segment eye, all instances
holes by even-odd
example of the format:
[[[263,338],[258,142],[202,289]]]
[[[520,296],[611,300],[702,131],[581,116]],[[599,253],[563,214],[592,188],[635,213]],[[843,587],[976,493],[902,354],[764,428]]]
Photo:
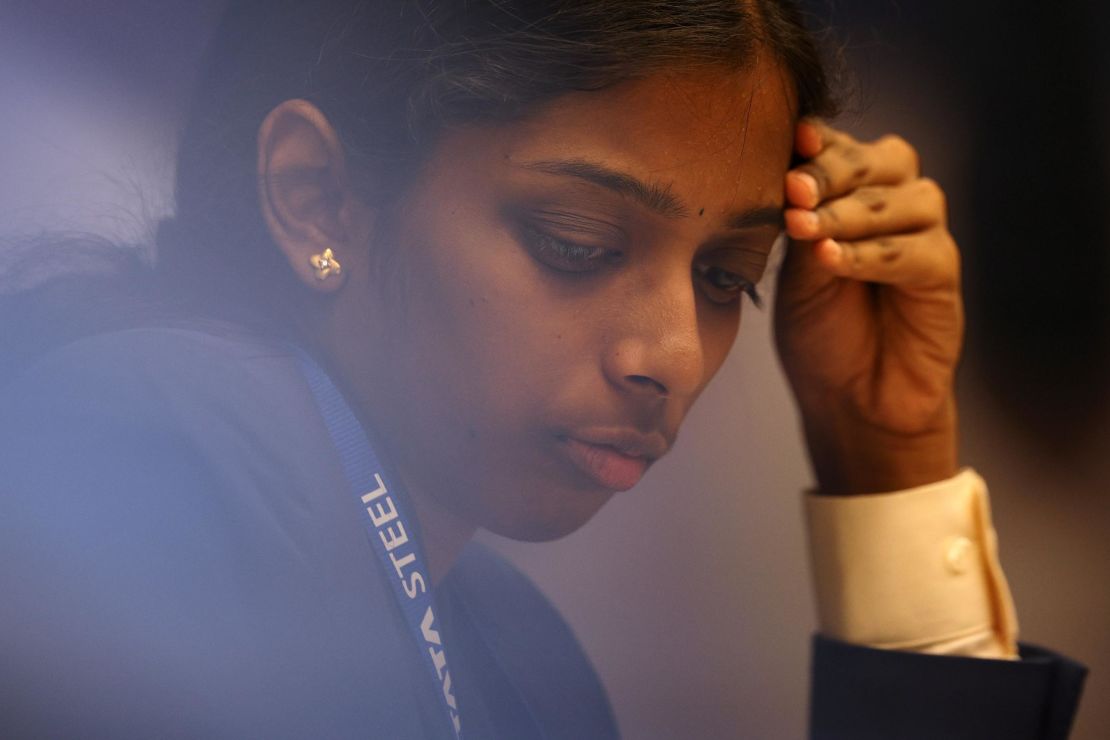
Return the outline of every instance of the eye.
[[[619,262],[622,256],[621,250],[583,244],[555,236],[530,224],[522,224],[519,228],[521,241],[533,256],[543,264],[561,272],[589,272]]]
[[[739,300],[741,294],[747,294],[754,305],[758,308],[763,308],[763,301],[754,283],[735,273],[712,265],[701,263],[694,265],[694,272],[696,279],[700,282],[703,292],[711,302],[721,305],[731,304]]]

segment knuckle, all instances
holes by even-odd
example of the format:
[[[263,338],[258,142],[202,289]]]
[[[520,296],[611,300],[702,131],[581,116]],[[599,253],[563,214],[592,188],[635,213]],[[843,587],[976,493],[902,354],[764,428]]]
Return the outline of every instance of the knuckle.
[[[848,272],[858,272],[863,266],[863,260],[861,247],[858,242],[851,241],[841,243],[843,251],[844,257],[843,263]]]
[[[870,224],[877,225],[884,221],[884,212],[887,208],[887,200],[877,188],[862,187],[856,190],[853,195],[860,211]]]
[[[918,179],[918,186],[921,192],[921,196],[927,201],[932,208],[938,211],[943,217],[947,210],[947,197],[943,189],[937,181],[928,177],[923,177]]]
[[[929,233],[930,240],[934,243],[932,247],[922,251],[930,256],[932,281],[935,287],[943,289],[958,289],[961,279],[961,260],[959,251],[955,241],[947,229],[939,228]]]
[[[840,212],[839,204],[834,202],[823,206],[817,209],[816,212],[822,224],[835,227],[841,225],[842,219],[842,215]]]
[[[961,263],[962,255],[957,243],[951,233],[945,228],[939,229],[942,248],[953,268],[958,271]]]
[[[845,160],[853,163],[858,162],[864,159],[864,151],[861,146],[853,142],[846,142],[839,147],[839,155]]]
[[[898,261],[903,255],[903,251],[901,245],[892,239],[884,238],[877,241],[878,262],[887,264]]]
[[[886,134],[877,142],[882,145],[916,174],[920,169],[920,156],[916,148],[900,135],[894,134]]]
[[[840,147],[838,151],[839,160],[837,169],[845,187],[855,187],[865,182],[870,175],[872,170],[869,154],[865,146],[853,143]]]
[[[823,126],[823,132],[826,138],[829,142],[840,146],[857,143],[856,139],[846,131],[832,126],[825,123]]]

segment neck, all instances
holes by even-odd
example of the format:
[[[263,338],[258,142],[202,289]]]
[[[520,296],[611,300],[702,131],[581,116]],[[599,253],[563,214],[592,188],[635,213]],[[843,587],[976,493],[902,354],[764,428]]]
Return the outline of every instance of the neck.
[[[418,469],[389,444],[388,438],[377,433],[382,428],[372,423],[364,409],[356,409],[356,415],[364,417],[363,425],[373,445],[393,465],[392,470],[403,486],[413,514],[418,522],[429,572],[433,584],[439,584],[454,565],[463,549],[473,536],[477,527],[449,510],[426,491],[433,490],[420,476],[410,472]]]
[[[474,535],[477,528],[444,508],[413,490],[409,489],[410,502],[417,518],[423,535],[423,544],[431,577],[434,584],[439,584],[451,569],[466,545]]]
[[[438,584],[449,572],[463,549],[476,531],[476,527],[438,503],[432,495],[425,493],[427,485],[417,473],[420,467],[410,464],[390,443],[388,411],[380,408],[381,402],[375,391],[388,385],[367,369],[372,366],[362,354],[367,343],[350,342],[344,334],[335,334],[337,323],[330,314],[316,316],[302,327],[302,342],[316,350],[316,356],[326,358],[329,372],[346,397],[352,401],[352,409],[375,447],[393,466],[393,471],[405,486],[411,506],[423,536],[423,548],[428,561],[429,574],[434,584]],[[370,327],[363,327],[357,334],[370,337],[379,335]],[[318,331],[319,326],[326,327],[321,335]]]
[[[433,584],[439,584],[452,568],[464,548],[476,532],[477,526],[452,512],[437,501],[434,496],[426,493],[430,489],[419,477],[408,473],[414,467],[406,464],[406,460],[390,447],[386,439],[376,433],[379,428],[364,421],[363,425],[375,449],[385,455],[385,459],[392,463],[392,471],[400,481],[405,491],[407,500],[418,523],[430,578]],[[365,416],[356,411],[356,415]]]

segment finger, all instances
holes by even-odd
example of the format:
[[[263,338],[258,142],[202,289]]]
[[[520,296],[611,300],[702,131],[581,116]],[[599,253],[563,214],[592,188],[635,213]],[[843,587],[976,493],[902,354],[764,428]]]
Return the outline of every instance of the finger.
[[[872,143],[862,143],[838,132],[816,156],[787,173],[786,193],[788,201],[794,206],[812,209],[824,200],[841,196],[859,187],[871,185],[895,185],[917,178],[919,174],[919,160],[916,150],[899,136],[886,136]]]
[[[812,240],[828,237],[835,239],[856,240],[879,235],[923,231],[944,223],[946,219],[946,206],[944,193],[936,182],[927,178],[921,178],[898,186],[869,186],[860,188],[845,196],[827,201],[814,210],[788,209],[784,212],[787,234],[795,239]]]
[[[795,132],[795,152],[800,156],[806,159],[810,159],[818,155],[826,145],[828,140],[826,133],[830,129],[818,119],[807,118],[799,120]]]
[[[819,155],[825,148],[835,142],[852,140],[849,135],[829,126],[819,119],[813,118],[806,118],[800,120],[796,126],[795,131],[794,151],[797,159],[796,164],[800,164]]]
[[[889,236],[857,241],[842,241],[823,239],[815,243],[813,248],[816,259],[833,274],[852,279],[906,287],[934,289],[959,287],[959,254],[954,242],[946,229],[936,228],[930,231],[914,234]]]

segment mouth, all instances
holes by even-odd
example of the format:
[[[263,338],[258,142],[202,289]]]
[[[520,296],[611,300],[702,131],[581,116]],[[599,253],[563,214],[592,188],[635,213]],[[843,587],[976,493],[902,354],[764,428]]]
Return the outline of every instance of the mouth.
[[[648,439],[629,440],[625,437],[620,439],[581,438],[574,436],[565,436],[560,438],[567,456],[572,463],[601,487],[615,491],[624,491],[632,488],[640,481],[651,463],[665,452],[666,444],[660,440]]]

